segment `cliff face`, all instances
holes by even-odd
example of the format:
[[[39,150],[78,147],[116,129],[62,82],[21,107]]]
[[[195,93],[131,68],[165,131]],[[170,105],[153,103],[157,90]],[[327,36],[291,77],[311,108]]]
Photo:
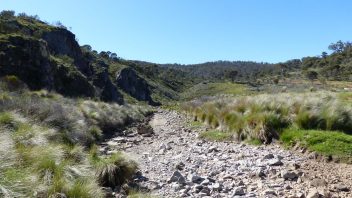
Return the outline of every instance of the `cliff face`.
[[[111,80],[109,76],[109,65],[104,63],[104,61],[99,61],[94,57],[87,58],[83,53],[75,38],[75,35],[66,29],[54,27],[37,21],[29,21],[15,17],[11,19],[0,19],[0,76],[11,75],[16,75],[27,84],[29,88],[34,90],[43,89],[54,90],[62,94],[69,96],[77,97],[81,96],[95,98],[99,98],[104,101],[123,103],[123,97]]]
[[[142,101],[146,101],[151,105],[158,105],[158,103],[154,102],[151,97],[151,93],[150,89],[151,89],[150,85],[133,70],[134,69],[128,68],[124,68],[117,73],[116,78],[116,84],[123,90],[138,100]]]
[[[75,35],[71,32],[65,29],[54,29],[54,30],[43,32],[42,36],[42,39],[46,41],[51,54],[54,55],[58,55],[71,57],[74,61],[75,66],[84,74],[89,76],[93,74],[89,67],[89,62],[85,60],[82,54],[82,52],[79,45],[76,40]]]
[[[52,89],[54,85],[53,84],[53,63],[50,61],[49,54],[46,42],[20,36],[9,36],[7,37],[2,37],[0,40],[0,75],[16,75],[24,81],[32,89],[39,89],[43,88]]]

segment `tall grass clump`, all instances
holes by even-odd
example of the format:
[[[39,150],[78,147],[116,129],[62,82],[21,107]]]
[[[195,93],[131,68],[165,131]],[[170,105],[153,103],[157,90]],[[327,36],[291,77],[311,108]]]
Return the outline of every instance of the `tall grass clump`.
[[[58,94],[46,91],[30,91],[17,84],[15,77],[7,77],[5,81],[0,79],[0,189],[0,197],[51,197],[64,196],[68,198],[89,197],[105,197],[101,187],[108,186],[113,188],[130,180],[137,168],[136,163],[126,159],[119,153],[110,157],[101,157],[95,144],[99,142],[106,133],[113,133],[122,129],[131,123],[141,120],[150,113],[151,109],[140,106],[124,105],[79,99],[65,98]],[[12,83],[11,88],[8,83]]]
[[[296,93],[268,94],[230,98],[231,97],[221,97],[195,100],[182,105],[182,109],[194,117],[194,120],[203,122],[214,128],[217,128],[226,132],[234,133],[233,137],[238,140],[259,140],[264,143],[269,143],[274,139],[278,139],[281,132],[286,128],[293,126],[302,129],[312,129],[341,131],[347,133],[352,133],[352,108],[339,98],[336,94],[327,92],[317,92],[315,93],[306,93],[300,94]]]
[[[116,153],[109,157],[103,158],[93,158],[94,162],[93,161],[96,171],[96,175],[100,184],[105,187],[110,187],[114,188],[115,186],[119,186],[130,180],[135,173],[137,169],[137,164],[133,161],[127,159],[120,153]]]

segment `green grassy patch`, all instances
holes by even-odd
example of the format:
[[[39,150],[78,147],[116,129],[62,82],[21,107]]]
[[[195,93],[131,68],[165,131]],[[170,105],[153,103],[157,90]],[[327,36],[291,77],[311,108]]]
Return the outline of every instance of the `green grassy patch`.
[[[343,160],[346,160],[352,157],[352,136],[341,132],[333,131],[310,130],[306,130],[294,129],[293,128],[284,130],[279,139],[287,146],[292,146],[298,143],[302,146],[305,147],[311,151],[315,151],[320,154],[327,156],[333,156]]]
[[[251,140],[246,140],[245,143],[252,145],[258,146],[263,144],[262,143],[261,140],[257,139],[249,139]]]
[[[194,86],[189,89],[182,94],[182,98],[185,100],[189,100],[197,98],[204,96],[214,96],[220,94],[237,95],[241,95],[249,93],[249,92],[248,88],[244,85],[229,82],[225,82],[223,83],[201,83]]]
[[[193,121],[189,123],[189,127],[193,129],[196,129],[201,127],[202,125],[203,127],[203,123],[198,121]]]
[[[180,106],[180,104],[175,102],[166,102],[166,104],[164,104],[163,103],[162,108],[170,111],[175,111],[179,112],[181,111]]]
[[[14,118],[12,114],[8,112],[1,112],[0,115],[0,126],[10,127],[14,126],[15,122]]]
[[[338,94],[339,99],[341,99],[343,101],[352,103],[352,92],[342,92]]]
[[[220,141],[231,140],[233,134],[219,131],[217,130],[212,130],[210,131],[202,132],[199,137],[207,140],[214,141]]]

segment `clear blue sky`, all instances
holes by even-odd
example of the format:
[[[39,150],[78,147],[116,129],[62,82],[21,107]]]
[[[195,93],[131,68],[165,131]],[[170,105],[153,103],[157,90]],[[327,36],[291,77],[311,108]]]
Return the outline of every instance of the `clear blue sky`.
[[[89,44],[98,51],[107,50],[114,52],[126,59],[144,60],[159,63],[197,63],[216,60],[248,60],[270,62],[277,62],[295,58],[318,55],[327,48],[330,43],[339,40],[352,40],[352,0],[346,0],[99,0],[62,0],[58,1],[34,0],[0,0],[0,10],[9,9],[33,15],[38,14],[42,20],[50,22],[60,21],[75,33],[81,45]]]

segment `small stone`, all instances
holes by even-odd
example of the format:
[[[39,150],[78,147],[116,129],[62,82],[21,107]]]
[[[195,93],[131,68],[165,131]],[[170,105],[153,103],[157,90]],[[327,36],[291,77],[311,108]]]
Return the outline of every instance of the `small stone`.
[[[161,154],[165,154],[166,150],[167,149],[162,148],[164,149],[160,149],[158,153],[158,154],[163,155]]]
[[[243,181],[241,179],[237,184],[237,186],[244,186],[245,185]]]
[[[211,146],[210,148],[209,146],[208,153],[214,152],[217,152],[218,150],[216,146]]]
[[[284,189],[289,190],[293,189],[290,185],[286,185],[285,184]]]
[[[186,180],[179,171],[175,171],[172,176],[168,181],[169,183],[174,182],[178,182],[180,184],[185,184],[186,182]]]
[[[225,175],[223,178],[224,180],[228,179],[232,179],[231,180],[235,178],[231,175],[229,174]]]
[[[313,152],[309,154],[308,157],[310,159],[317,159],[318,157],[318,153],[314,152]]]
[[[181,170],[183,170],[185,166],[186,165],[182,162],[178,162],[180,163],[176,164],[176,169]]]
[[[184,188],[183,187],[181,184],[177,183],[173,183],[172,185],[172,189],[173,187],[174,191],[178,191]]]
[[[126,143],[126,139],[123,137],[115,137],[117,138],[113,138],[112,140],[117,142]]]
[[[296,198],[305,198],[305,197],[304,193],[300,192],[296,194],[295,197]]]
[[[257,171],[256,169],[255,176],[260,177],[265,177],[266,175],[263,170],[259,169]]]
[[[268,164],[270,166],[282,166],[283,165],[283,161],[282,163],[280,159],[273,159],[269,161]]]
[[[206,195],[210,195],[210,189],[208,187],[204,186],[200,192],[201,193],[205,193]]]
[[[275,157],[279,160],[282,160],[284,157],[280,155],[278,155]]]
[[[210,181],[207,179],[206,179],[202,181],[201,184],[201,185],[205,186],[209,185]]]
[[[194,185],[192,189],[193,192],[198,193],[202,190],[203,186],[198,184],[196,185]]]
[[[317,178],[315,178],[311,181],[310,181],[309,185],[311,186],[309,187],[322,187],[326,186],[327,182],[325,180]]]
[[[282,170],[281,173],[281,177],[285,179],[286,180],[292,180],[290,181],[294,180],[298,178],[298,174],[294,172],[286,170]]]
[[[205,180],[205,179],[199,176],[193,174],[189,174],[191,175],[188,175],[188,179],[194,183],[200,184],[201,182]]]
[[[275,191],[271,189],[268,189],[264,191],[264,194],[267,195],[276,195]]]
[[[167,147],[165,143],[161,143],[161,146],[160,144],[159,149],[167,149]]]
[[[238,195],[243,196],[241,195],[245,195],[244,188],[242,187],[238,187],[234,189],[234,193],[233,196]]]
[[[321,197],[317,189],[310,189],[308,194],[307,194],[306,198],[320,198]]]
[[[212,185],[212,189],[215,191],[220,191],[222,189],[222,185],[220,183],[216,183]]]
[[[300,165],[296,163],[293,163],[289,165],[289,168],[295,170],[296,170],[300,168]]]
[[[268,154],[264,156],[263,159],[273,159],[274,157],[274,155],[272,154]]]
[[[346,186],[342,184],[338,184],[334,185],[334,188],[338,190],[338,191],[349,192],[350,191],[349,187]]]
[[[187,194],[189,190],[188,188],[183,188],[185,189],[181,189],[179,192],[182,194]]]

